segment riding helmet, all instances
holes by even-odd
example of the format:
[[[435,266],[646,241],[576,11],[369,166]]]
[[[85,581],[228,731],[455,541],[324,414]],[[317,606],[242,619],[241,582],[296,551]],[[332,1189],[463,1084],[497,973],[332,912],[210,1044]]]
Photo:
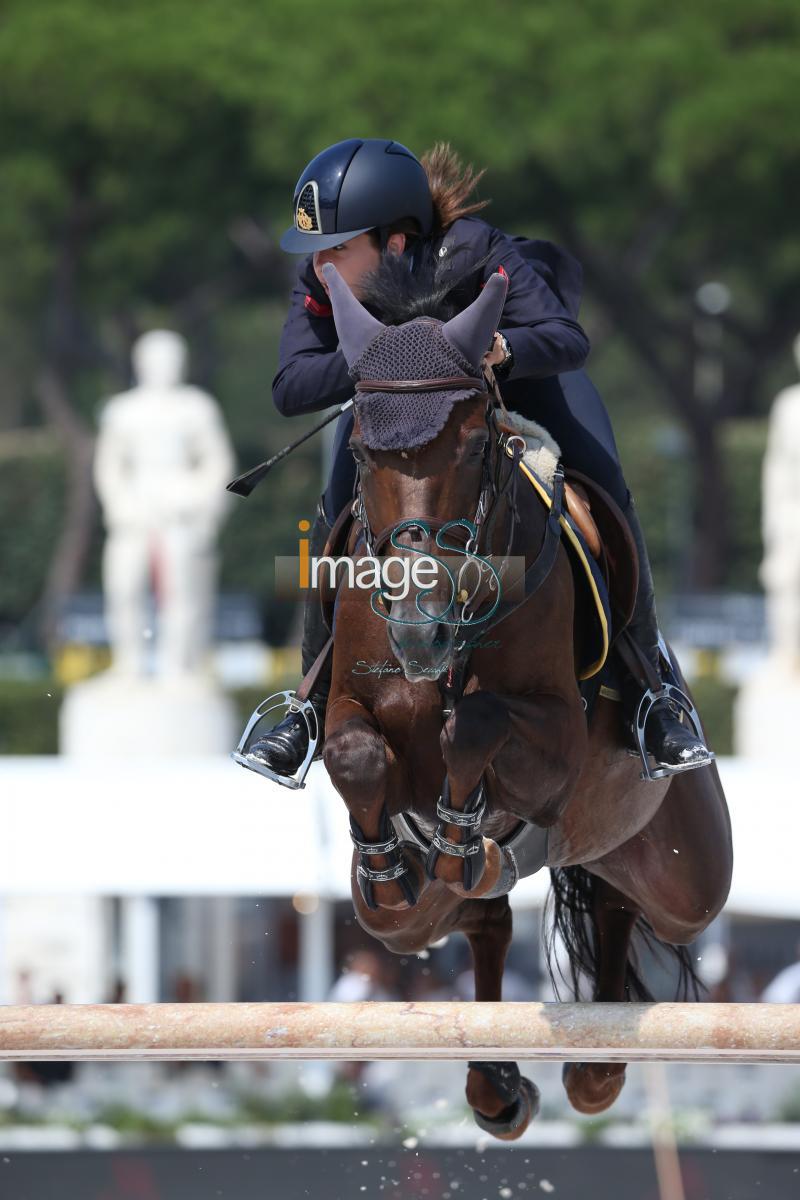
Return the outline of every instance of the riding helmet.
[[[427,176],[419,160],[399,142],[381,139],[348,139],[330,146],[313,158],[301,175],[294,192],[294,224],[280,239],[281,248],[290,253],[308,253],[333,247],[372,229],[385,227],[400,219],[411,217],[418,221],[423,237],[431,233],[433,222],[433,205]]]

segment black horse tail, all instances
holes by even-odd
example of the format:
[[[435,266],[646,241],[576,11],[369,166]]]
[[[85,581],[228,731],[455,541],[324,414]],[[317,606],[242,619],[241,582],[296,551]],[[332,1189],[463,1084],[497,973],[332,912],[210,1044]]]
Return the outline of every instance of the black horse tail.
[[[548,972],[556,997],[560,999],[560,984],[567,984],[574,999],[578,999],[581,977],[588,979],[595,993],[600,967],[600,942],[594,912],[594,898],[597,879],[580,866],[551,869],[551,887],[545,907],[545,955]],[[642,946],[662,959],[674,960],[679,968],[675,1000],[699,1000],[707,989],[697,974],[688,948],[665,942],[658,937],[647,919],[640,915],[635,924],[625,971],[625,999],[632,1001],[652,1002],[654,998],[642,977],[639,953]],[[556,963],[556,937],[563,941],[568,954],[569,968],[565,976],[563,964]],[[552,911],[552,920],[547,920]]]

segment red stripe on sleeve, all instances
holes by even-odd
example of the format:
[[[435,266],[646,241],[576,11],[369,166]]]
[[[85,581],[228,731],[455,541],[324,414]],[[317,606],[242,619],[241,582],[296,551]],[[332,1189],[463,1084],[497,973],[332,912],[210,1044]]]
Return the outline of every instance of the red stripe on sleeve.
[[[325,318],[332,317],[333,311],[330,305],[321,303],[317,301],[309,294],[305,296],[304,305],[307,310],[315,317]]]

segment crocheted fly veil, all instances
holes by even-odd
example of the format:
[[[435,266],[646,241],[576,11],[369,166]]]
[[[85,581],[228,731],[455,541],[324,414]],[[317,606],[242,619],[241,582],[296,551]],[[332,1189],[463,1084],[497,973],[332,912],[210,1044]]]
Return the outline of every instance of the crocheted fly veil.
[[[354,380],[392,381],[431,380],[433,389],[410,392],[358,391],[355,402],[361,436],[366,446],[374,450],[412,449],[428,443],[441,432],[457,402],[475,394],[476,385],[468,380],[481,377],[481,363],[498,326],[507,288],[507,279],[498,273],[492,276],[478,298],[465,310],[446,323],[423,316],[399,326],[385,326],[363,307],[331,263],[322,268],[328,284],[340,346]],[[464,390],[436,390],[434,381],[461,376],[465,378]]]

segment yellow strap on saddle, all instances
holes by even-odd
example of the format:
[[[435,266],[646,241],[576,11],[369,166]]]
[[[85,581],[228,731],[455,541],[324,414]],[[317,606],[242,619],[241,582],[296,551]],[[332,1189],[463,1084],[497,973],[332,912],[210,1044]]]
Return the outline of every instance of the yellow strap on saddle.
[[[599,593],[594,573],[582,544],[563,512],[559,518],[562,529],[583,569],[595,607],[602,638],[602,652],[597,661],[579,675],[580,680],[589,679],[600,671],[607,660],[610,644],[608,622],[604,605]],[[547,509],[552,508],[552,499],[545,488],[524,463],[520,462],[519,467]]]

